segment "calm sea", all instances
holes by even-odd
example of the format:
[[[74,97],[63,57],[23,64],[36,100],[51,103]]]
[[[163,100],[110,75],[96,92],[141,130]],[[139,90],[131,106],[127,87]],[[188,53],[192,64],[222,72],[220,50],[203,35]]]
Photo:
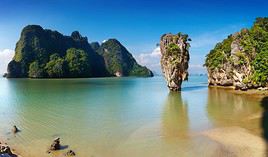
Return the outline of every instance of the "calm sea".
[[[184,82],[181,92],[169,93],[165,81],[162,77],[144,78],[113,78],[44,80],[24,79],[0,79],[0,138],[4,139],[26,157],[44,157],[49,156],[46,151],[52,140],[56,137],[60,137],[64,149],[53,155],[58,156],[69,149],[74,150],[78,156],[85,157],[163,157],[194,156],[212,156],[215,148],[213,141],[206,137],[199,136],[203,132],[216,128],[237,126],[246,129],[254,135],[259,136],[261,131],[258,118],[247,119],[262,112],[258,99],[244,95],[233,94],[227,90],[207,87],[207,76],[191,76],[188,82]],[[21,130],[16,136],[9,132],[14,124]],[[210,153],[205,150],[210,150]]]

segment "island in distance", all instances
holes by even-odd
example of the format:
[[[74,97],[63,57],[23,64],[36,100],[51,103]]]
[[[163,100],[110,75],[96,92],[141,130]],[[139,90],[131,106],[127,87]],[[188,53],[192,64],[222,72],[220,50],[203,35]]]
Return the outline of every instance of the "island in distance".
[[[131,54],[117,39],[110,39],[101,44],[97,43],[98,42],[89,43],[86,37],[81,36],[79,32],[75,31],[69,36],[65,36],[58,32],[47,29],[43,29],[40,25],[28,25],[22,30],[20,38],[16,45],[15,54],[12,61],[8,64],[6,77],[9,78],[76,78],[99,77],[108,77],[115,76],[119,77],[124,76],[153,77],[153,72],[146,67],[139,65]]]

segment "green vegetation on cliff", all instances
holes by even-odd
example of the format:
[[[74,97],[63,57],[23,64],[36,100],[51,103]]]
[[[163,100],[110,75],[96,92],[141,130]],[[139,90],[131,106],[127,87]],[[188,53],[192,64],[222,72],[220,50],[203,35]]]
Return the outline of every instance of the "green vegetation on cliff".
[[[128,51],[118,40],[114,39],[110,39],[102,43],[102,44],[97,51],[100,55],[104,57],[105,63],[105,65],[108,71],[111,75],[115,75],[130,76],[153,76],[152,72],[148,69],[138,64],[134,58]]]
[[[188,80],[188,65],[190,58],[189,51],[190,43],[187,41],[191,41],[187,34],[180,33],[174,34],[169,33],[161,36],[160,43],[161,56],[161,60],[160,62],[162,71],[167,82],[167,84],[168,88],[172,91],[177,91],[181,90],[181,85],[183,80]]]
[[[254,71],[252,76],[252,80],[255,82],[259,83],[263,86],[267,84],[268,78],[268,51],[263,51],[259,53],[256,56],[256,57],[253,62]]]
[[[249,87],[254,86],[254,87],[267,86],[268,80],[268,18],[257,18],[252,28],[248,29],[243,29],[239,32],[229,36],[229,37],[216,45],[210,52],[206,57],[205,65],[210,71],[222,69],[226,71],[226,65],[229,65],[229,69],[238,73],[242,77],[243,83],[249,86]]]
[[[69,75],[73,77],[89,77],[91,75],[90,72],[90,66],[89,61],[90,61],[87,53],[82,50],[74,49],[76,48],[70,48],[72,49],[68,49],[66,55],[65,59],[68,65]]]
[[[87,77],[97,77],[114,76],[116,71],[122,72],[123,76],[153,76],[150,70],[137,64],[135,60],[129,52],[117,41],[118,45],[108,44],[111,42],[104,43],[100,49],[100,45],[96,42],[89,44],[87,38],[80,35],[79,31],[75,31],[69,36],[65,36],[56,31],[47,30],[37,25],[29,25],[23,29],[19,40],[16,45],[15,56],[8,66],[8,72],[7,77],[19,77],[42,78],[46,78]],[[104,48],[109,50],[109,55],[105,52],[100,53]]]
[[[170,61],[170,63],[174,65],[179,64],[180,64],[182,56],[182,52],[180,51],[182,51],[177,42],[177,45],[176,42],[178,41],[182,41],[180,42],[186,43],[185,46],[185,50],[188,51],[189,51],[190,46],[191,45],[187,42],[192,40],[188,37],[188,35],[186,34],[182,34],[180,31],[178,34],[173,36],[172,38],[173,43],[170,43],[166,48],[166,54],[164,54],[170,58],[173,58]],[[186,58],[188,58],[187,61],[189,61],[190,57],[189,58],[189,54],[187,54]]]
[[[52,78],[73,77],[88,77],[91,75],[90,66],[90,61],[87,53],[84,51],[80,49],[71,48],[67,50],[66,55],[67,56],[61,57],[60,57],[58,53],[55,53],[51,55],[49,61],[45,64],[41,64],[37,61],[32,62],[29,67],[28,77],[33,78],[40,78],[47,77]]]
[[[49,77],[54,78],[58,78],[66,76],[67,72],[67,65],[66,61],[57,54],[54,54],[50,56],[50,59],[48,63],[46,64],[45,69],[45,70]],[[30,75],[29,77],[31,77]]]
[[[231,44],[233,40],[232,36],[231,35],[226,39],[222,41],[224,42],[218,43],[216,44],[215,48],[211,50],[209,54],[207,55],[205,65],[206,66],[213,69],[216,68],[220,68],[223,64],[223,63],[228,61],[230,56],[231,50]]]

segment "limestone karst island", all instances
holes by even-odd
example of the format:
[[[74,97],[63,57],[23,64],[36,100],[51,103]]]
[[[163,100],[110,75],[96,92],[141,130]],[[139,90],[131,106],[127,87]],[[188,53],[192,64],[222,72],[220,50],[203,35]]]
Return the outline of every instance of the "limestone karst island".
[[[132,1],[118,0],[114,1],[102,0],[73,1],[49,0],[44,1],[4,0],[0,2],[0,69],[0,128],[0,157],[268,157],[268,150],[268,1],[261,0],[249,1],[235,0],[215,1],[205,0],[201,2],[189,0],[144,1],[140,0]]]
[[[72,32],[71,36],[65,36],[58,32],[47,29],[43,29],[41,26],[35,25],[30,25],[23,28],[20,38],[16,45],[15,51],[15,55],[12,60],[8,65],[6,77],[13,78],[27,77],[34,78],[68,78],[91,77],[123,76],[145,76],[143,77],[153,76],[153,73],[148,69],[138,64],[131,54],[128,51],[117,39],[109,39],[100,45],[98,42],[88,43],[87,37],[84,37],[77,31]]]

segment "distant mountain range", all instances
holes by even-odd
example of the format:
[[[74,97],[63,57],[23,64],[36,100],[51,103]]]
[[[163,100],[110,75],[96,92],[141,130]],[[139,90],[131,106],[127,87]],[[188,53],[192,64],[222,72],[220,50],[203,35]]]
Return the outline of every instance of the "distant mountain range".
[[[89,43],[87,37],[83,37],[78,31],[74,31],[70,36],[66,36],[56,31],[45,29],[38,25],[29,25],[22,29],[20,38],[16,45],[15,54],[12,61],[8,65],[8,72],[5,76],[9,78],[63,78],[106,77],[117,76],[119,77],[124,76],[153,77],[153,72],[146,67],[138,64],[130,52],[116,39],[110,39],[100,45],[99,43],[95,42]]]

